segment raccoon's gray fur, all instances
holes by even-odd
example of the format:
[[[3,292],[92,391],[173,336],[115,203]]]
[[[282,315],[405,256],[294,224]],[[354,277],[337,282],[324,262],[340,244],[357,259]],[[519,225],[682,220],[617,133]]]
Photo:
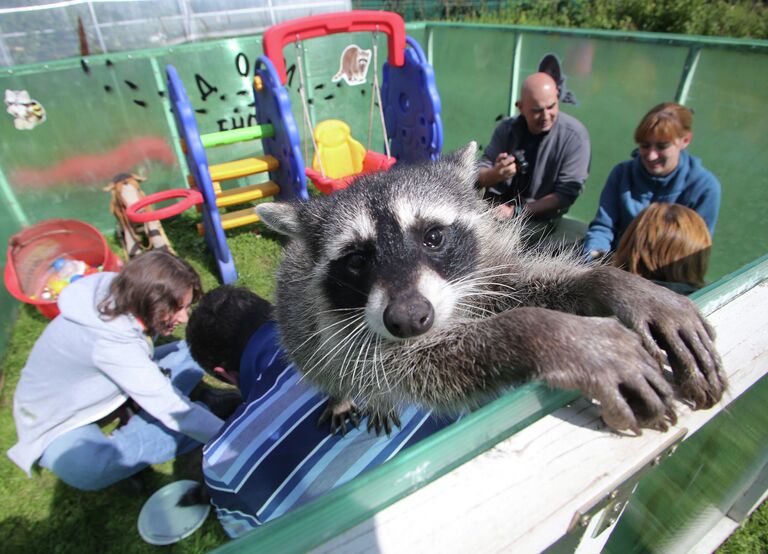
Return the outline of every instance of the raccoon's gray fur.
[[[292,361],[308,379],[342,405],[350,399],[384,420],[402,404],[416,403],[440,410],[472,407],[512,385],[531,379],[542,379],[553,387],[576,388],[601,403],[603,420],[617,429],[664,428],[676,418],[671,403],[673,391],[663,376],[660,363],[669,360],[682,396],[696,407],[709,407],[721,398],[725,385],[711,330],[690,300],[615,268],[582,263],[574,253],[556,254],[524,249],[519,221],[498,222],[474,190],[476,145],[471,145],[435,163],[394,168],[388,172],[362,177],[348,189],[303,203],[260,204],[257,211],[266,224],[290,238],[277,277],[276,312],[281,338]]]

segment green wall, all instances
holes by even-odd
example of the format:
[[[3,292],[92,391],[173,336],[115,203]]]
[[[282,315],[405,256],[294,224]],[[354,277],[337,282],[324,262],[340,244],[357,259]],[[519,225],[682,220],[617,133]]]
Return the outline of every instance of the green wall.
[[[763,108],[768,99],[768,41],[709,40],[647,33],[631,35],[596,31],[562,31],[527,27],[444,24],[427,24],[426,30],[443,105],[448,150],[474,139],[485,146],[499,117],[515,114],[513,105],[521,81],[535,70],[545,54],[558,56],[565,79],[565,87],[579,100],[577,105],[562,103],[560,108],[581,120],[589,130],[592,144],[591,172],[585,191],[568,214],[588,224],[596,212],[599,196],[610,170],[618,163],[629,158],[634,146],[633,131],[648,109],[663,101],[681,100],[694,110],[694,139],[688,151],[702,158],[704,163],[721,181],[723,192],[720,217],[716,229],[708,279],[712,281],[732,271],[768,251],[768,218],[763,217],[768,207],[768,158],[763,154],[768,148],[768,115]]]

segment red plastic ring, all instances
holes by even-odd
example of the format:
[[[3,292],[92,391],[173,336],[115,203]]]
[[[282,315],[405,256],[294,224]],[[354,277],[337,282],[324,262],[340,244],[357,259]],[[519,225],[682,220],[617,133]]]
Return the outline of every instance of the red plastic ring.
[[[126,214],[129,220],[135,223],[146,223],[151,221],[162,220],[179,214],[193,206],[203,202],[203,198],[200,192],[190,189],[171,189],[151,194],[140,200],[130,205],[126,211]],[[150,205],[174,198],[183,198],[183,200],[169,206],[159,209],[142,213],[138,212]]]

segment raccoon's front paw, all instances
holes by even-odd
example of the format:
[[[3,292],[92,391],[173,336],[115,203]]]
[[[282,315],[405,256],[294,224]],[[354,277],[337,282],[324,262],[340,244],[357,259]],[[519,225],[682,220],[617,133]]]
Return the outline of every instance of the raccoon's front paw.
[[[330,420],[330,434],[334,435],[340,431],[343,437],[347,431],[347,420],[353,427],[357,428],[359,424],[360,414],[358,408],[354,402],[350,399],[340,400],[329,398],[327,405],[317,422],[318,428]]]
[[[369,409],[367,412],[368,419],[367,430],[369,432],[375,428],[377,436],[384,430],[388,437],[392,431],[392,424],[394,424],[398,429],[401,428],[401,423],[398,415],[395,409],[388,410],[374,409]]]
[[[638,333],[646,350],[661,363],[668,362],[671,367],[682,398],[690,403],[694,409],[707,409],[720,401],[728,385],[719,354],[716,349],[714,331],[690,299],[624,271],[613,268],[600,268],[600,281],[594,289],[607,291],[601,299],[609,306],[623,324]]]
[[[640,435],[640,427],[666,431],[670,424],[675,425],[677,418],[673,405],[673,388],[665,379],[658,362],[646,351],[638,335],[624,327],[616,320],[605,318],[582,318],[582,328],[570,331],[581,336],[569,353],[568,359],[558,364],[558,368],[545,374],[547,382],[551,385],[562,388],[578,388],[584,394],[595,399],[601,404],[603,422],[617,430],[629,429]]]

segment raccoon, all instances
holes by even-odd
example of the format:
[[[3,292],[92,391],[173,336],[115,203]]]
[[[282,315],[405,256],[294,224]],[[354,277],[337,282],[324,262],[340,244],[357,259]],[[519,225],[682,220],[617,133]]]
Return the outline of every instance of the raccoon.
[[[676,421],[672,387],[665,378],[661,364],[670,363],[680,395],[696,408],[708,408],[720,399],[726,386],[712,330],[690,300],[619,269],[582,261],[575,252],[526,247],[520,219],[498,222],[474,190],[476,145],[472,144],[436,162],[394,168],[387,172],[363,176],[347,189],[302,203],[271,203],[258,205],[257,212],[268,226],[289,238],[277,276],[276,313],[281,339],[292,361],[308,380],[330,395],[334,416],[331,429],[359,406],[370,414],[369,427],[390,424],[401,405],[417,404],[445,412],[475,407],[515,385],[537,378],[557,388],[576,389],[599,402],[603,419],[612,428],[639,433],[641,427],[664,429]]]
[[[342,53],[340,60],[340,66],[339,70],[330,80],[335,83],[343,78],[348,85],[352,86],[364,84],[366,81],[366,76],[371,57],[372,50],[363,49],[353,44],[346,47]]]

